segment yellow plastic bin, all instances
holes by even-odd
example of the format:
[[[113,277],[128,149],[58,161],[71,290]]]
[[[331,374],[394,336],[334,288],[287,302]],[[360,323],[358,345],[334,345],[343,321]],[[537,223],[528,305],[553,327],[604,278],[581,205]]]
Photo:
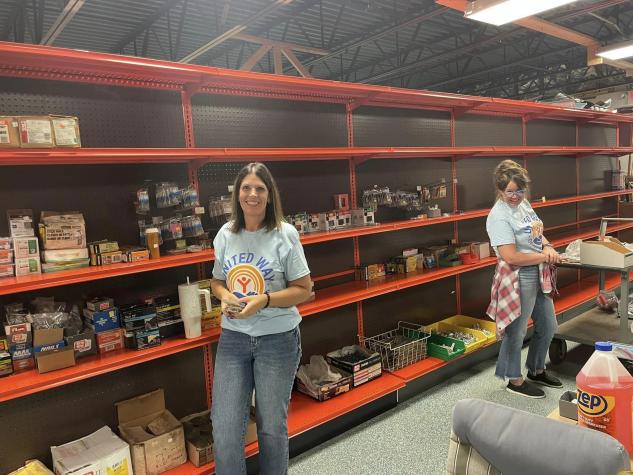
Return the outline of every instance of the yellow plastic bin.
[[[486,339],[486,344],[496,342],[496,323],[488,318],[488,320],[480,319],[463,315],[456,315],[447,318],[441,321],[449,324],[477,331]],[[483,331],[473,328],[478,325],[481,329],[485,329],[493,335],[488,335]]]
[[[483,346],[486,342],[486,338],[482,332],[450,324],[443,321],[425,326],[425,331],[431,333],[443,333],[447,334],[453,332],[462,332],[471,334],[475,337],[475,341],[467,344],[465,344],[465,355]]]

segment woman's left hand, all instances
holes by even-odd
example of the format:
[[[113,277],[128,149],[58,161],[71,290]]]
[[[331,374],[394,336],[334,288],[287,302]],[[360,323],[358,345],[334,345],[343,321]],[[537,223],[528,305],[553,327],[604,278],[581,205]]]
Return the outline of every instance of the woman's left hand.
[[[257,295],[247,296],[239,299],[240,302],[245,302],[246,306],[237,314],[232,317],[235,319],[245,319],[249,318],[265,307],[268,300],[267,294],[259,294]]]
[[[560,255],[553,247],[549,246],[545,246],[542,252],[546,255],[548,259],[547,262],[551,264],[561,263],[561,257]]]

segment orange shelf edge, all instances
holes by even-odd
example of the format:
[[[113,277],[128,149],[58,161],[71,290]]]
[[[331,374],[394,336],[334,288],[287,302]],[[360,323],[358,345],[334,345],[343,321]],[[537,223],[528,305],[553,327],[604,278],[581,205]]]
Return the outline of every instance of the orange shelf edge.
[[[32,276],[6,277],[0,279],[0,295],[6,295],[21,292],[36,290],[103,279],[128,275],[157,270],[196,264],[214,260],[214,253],[212,249],[199,252],[172,256],[162,257],[158,259],[132,263],[115,264],[104,266],[92,266],[84,268],[51,273],[45,273]]]
[[[131,366],[139,364],[209,344],[218,340],[220,333],[219,327],[204,331],[201,337],[190,339],[182,337],[165,339],[159,346],[144,350],[125,350],[82,358],[78,359],[76,365],[71,367],[41,374],[35,369],[16,373],[0,379],[0,402],[10,400],[90,378]]]

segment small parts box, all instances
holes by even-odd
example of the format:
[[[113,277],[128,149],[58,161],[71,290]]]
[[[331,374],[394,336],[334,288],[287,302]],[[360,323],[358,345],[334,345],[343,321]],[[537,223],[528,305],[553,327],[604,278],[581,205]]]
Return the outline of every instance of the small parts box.
[[[438,335],[431,335],[427,343],[427,350],[428,356],[435,357],[447,361],[455,358],[465,353],[465,346],[463,341]]]
[[[95,333],[91,328],[85,328],[82,332],[76,335],[65,337],[66,345],[74,349],[75,359],[86,356],[97,354],[97,349]]]
[[[124,348],[123,329],[119,328],[113,330],[101,332],[96,334],[97,346],[97,351],[101,354],[107,352],[120,350]]]
[[[117,307],[113,307],[106,310],[96,311],[91,311],[86,308],[83,312],[86,320],[86,325],[97,333],[112,330],[120,327],[119,318],[119,313]]]
[[[72,366],[75,365],[74,351],[72,347],[66,347],[63,337],[63,328],[53,328],[51,329],[36,329],[34,332],[33,342],[38,372],[43,373]]]
[[[13,117],[0,116],[0,147],[20,147],[19,134],[18,121]]]
[[[116,403],[116,407],[119,431],[123,439],[130,444],[133,468],[135,475],[156,475],[181,465],[187,461],[183,424],[174,417],[165,407],[164,391],[159,389],[152,392],[127,400]]]
[[[321,402],[349,391],[352,388],[353,380],[352,374],[343,370],[334,367],[328,364],[322,356],[312,356],[309,363],[300,367],[295,380],[295,386],[298,391],[307,395]],[[340,378],[333,382],[335,376]]]
[[[357,345],[354,345],[331,352],[326,355],[326,361],[333,366],[352,374],[353,380],[353,388],[377,378],[382,374],[382,370],[380,354],[370,351]]]

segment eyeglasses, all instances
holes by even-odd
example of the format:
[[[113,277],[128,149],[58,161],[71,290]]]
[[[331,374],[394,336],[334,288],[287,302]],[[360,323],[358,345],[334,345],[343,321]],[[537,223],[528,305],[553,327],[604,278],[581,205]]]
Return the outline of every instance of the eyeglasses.
[[[520,197],[521,198],[525,195],[526,191],[525,189],[519,189],[521,190],[511,191],[504,191],[505,196],[508,198]]]

